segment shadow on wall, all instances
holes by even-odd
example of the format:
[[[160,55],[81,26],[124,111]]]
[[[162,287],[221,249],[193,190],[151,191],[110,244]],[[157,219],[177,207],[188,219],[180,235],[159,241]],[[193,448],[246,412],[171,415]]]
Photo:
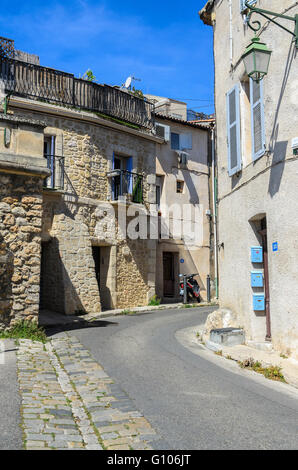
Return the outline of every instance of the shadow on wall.
[[[59,243],[58,239],[54,237],[50,241],[42,242],[41,257],[40,295],[40,310],[50,310],[65,314],[86,313],[79,296],[76,291],[68,275],[60,256],[59,249]]]
[[[1,234],[0,235],[0,324],[8,325],[10,321],[11,313],[13,303],[12,294],[12,279],[14,268],[14,257],[12,253],[8,248]]]
[[[294,42],[291,42],[289,51],[286,64],[285,70],[279,97],[274,119],[273,127],[270,140],[269,149],[270,152],[273,152],[277,140],[278,132],[278,118],[280,109],[285,91],[287,84],[293,60],[296,53],[296,48]]]
[[[273,153],[273,157],[270,178],[268,192],[272,198],[279,190],[280,184],[284,169],[286,153],[287,149],[288,141],[278,141],[279,126],[278,122],[278,118],[280,109],[287,84],[293,60],[295,56],[296,52],[296,48],[294,42],[291,42],[288,55],[285,69],[281,88],[277,106],[274,118],[273,128],[272,130],[269,147],[269,152]]]
[[[277,141],[275,144],[274,149],[271,169],[270,174],[269,186],[268,191],[272,198],[279,190],[285,164],[285,160],[287,149],[288,141]]]
[[[192,272],[188,272],[186,273],[181,272],[183,274],[192,274],[197,273],[198,268],[196,265],[191,253],[191,250],[187,251],[187,249],[184,254],[185,263],[192,266]],[[195,279],[197,280],[201,291],[206,291],[206,287],[200,274],[199,272]],[[180,268],[180,271],[182,271],[184,270]]]

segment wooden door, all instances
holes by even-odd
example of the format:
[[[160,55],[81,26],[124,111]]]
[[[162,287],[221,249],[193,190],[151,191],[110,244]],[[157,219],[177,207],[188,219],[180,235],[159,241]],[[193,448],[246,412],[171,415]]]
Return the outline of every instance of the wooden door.
[[[174,265],[174,253],[170,252],[163,252],[163,295],[166,297],[172,297],[174,296],[175,288]]]

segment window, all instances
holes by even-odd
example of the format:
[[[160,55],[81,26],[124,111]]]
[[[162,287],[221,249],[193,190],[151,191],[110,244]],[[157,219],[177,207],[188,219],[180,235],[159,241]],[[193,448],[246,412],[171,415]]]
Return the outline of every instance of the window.
[[[228,171],[231,176],[240,171],[243,165],[245,166],[251,162],[256,160],[264,154],[266,149],[265,128],[263,88],[263,80],[256,82],[251,79],[241,82],[241,111],[240,108],[240,87],[237,83],[227,94],[227,121],[228,163]]]
[[[228,152],[228,170],[230,177],[241,170],[242,162],[241,158],[240,127],[240,114],[239,85],[235,85],[227,94],[226,98],[227,102],[227,134]]]
[[[181,194],[183,193],[184,185],[184,181],[178,180],[177,179],[176,186],[176,192]]]
[[[55,179],[56,175],[55,169],[56,171],[55,164],[55,136],[45,136],[44,139],[44,156],[47,160],[47,166],[51,171],[51,176],[47,177],[44,181],[44,186],[47,188],[55,189]]]
[[[161,197],[163,182],[163,176],[156,176],[156,203],[158,210],[160,209]]]
[[[176,133],[171,133],[171,149],[175,150],[179,150],[180,148],[180,135]]]
[[[132,157],[127,157],[119,155],[113,154],[113,170],[119,170],[119,174],[113,177],[112,182],[112,190],[113,200],[118,200],[118,196],[122,196],[125,194],[132,194],[133,190],[133,183],[132,166],[133,164]]]
[[[44,157],[49,159],[49,157],[53,157],[55,154],[55,136],[45,136],[44,139]]]
[[[174,150],[185,150],[192,149],[192,134],[190,133],[185,133],[181,134],[175,133],[171,133],[171,148]]]

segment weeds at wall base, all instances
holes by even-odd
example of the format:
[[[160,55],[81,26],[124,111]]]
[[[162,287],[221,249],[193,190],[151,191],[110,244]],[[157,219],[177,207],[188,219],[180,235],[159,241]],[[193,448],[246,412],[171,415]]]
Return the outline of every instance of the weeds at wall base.
[[[14,325],[8,330],[0,330],[0,339],[29,339],[33,341],[39,341],[44,343],[47,341],[47,337],[45,331],[42,327],[39,327],[37,323],[26,320],[22,320]]]

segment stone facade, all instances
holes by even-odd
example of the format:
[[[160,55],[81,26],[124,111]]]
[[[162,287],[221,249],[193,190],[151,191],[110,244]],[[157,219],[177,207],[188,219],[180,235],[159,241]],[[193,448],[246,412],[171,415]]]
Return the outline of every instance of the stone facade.
[[[126,215],[125,230],[132,219],[132,211],[149,211],[156,192],[149,175],[155,175],[155,144],[159,139],[147,133],[118,125],[112,125],[90,113],[62,109],[56,106],[25,101],[13,97],[10,102],[10,119],[20,123],[32,121],[43,123],[42,140],[40,138],[41,130],[25,134],[26,144],[21,145],[21,124],[13,130],[13,140],[2,161],[19,158],[17,152],[27,151],[27,160],[36,156],[40,166],[48,164],[43,155],[43,141],[53,141],[55,157],[63,158],[64,164],[63,170],[56,162],[55,177],[64,175],[64,189],[51,189],[51,176],[45,179],[49,172],[38,178],[28,174],[16,175],[14,167],[9,175],[0,171],[1,219],[1,263],[13,259],[14,269],[10,276],[8,267],[1,291],[1,305],[2,321],[7,323],[20,318],[37,319],[39,308],[68,314],[97,313],[103,309],[118,308],[130,308],[147,305],[150,297],[155,294],[155,241],[145,240],[129,240],[123,233],[123,224],[120,228],[118,202],[113,201],[112,181],[107,176],[107,172],[113,169],[114,154],[133,159],[131,171],[143,176],[143,204],[121,203],[121,213]],[[32,154],[30,157],[30,137],[32,141]],[[94,254],[98,248],[97,261]]]
[[[1,255],[3,279],[1,275],[0,295],[3,299],[4,307],[0,307],[0,322],[6,324],[25,318],[37,320],[39,308],[40,241],[41,237],[42,211],[42,197],[41,192],[42,182],[41,178],[7,174],[0,174],[0,211]]]

